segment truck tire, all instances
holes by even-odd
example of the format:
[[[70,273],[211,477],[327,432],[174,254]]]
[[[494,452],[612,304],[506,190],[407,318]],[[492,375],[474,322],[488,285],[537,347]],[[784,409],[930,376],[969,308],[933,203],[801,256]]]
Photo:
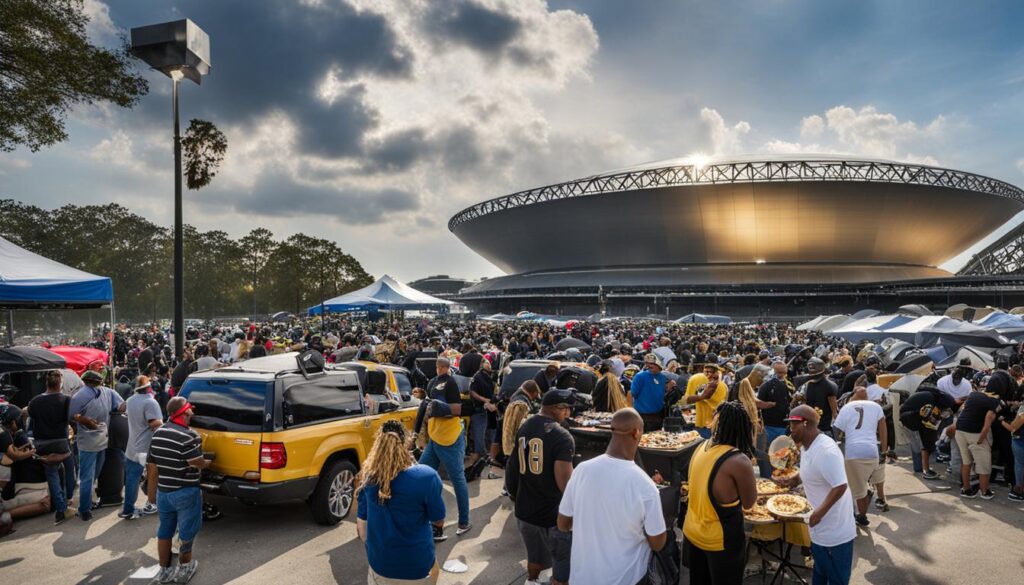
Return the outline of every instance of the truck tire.
[[[313,518],[319,524],[329,526],[335,525],[347,516],[354,503],[355,489],[356,468],[351,462],[342,460],[332,463],[322,474],[313,493],[309,503]]]

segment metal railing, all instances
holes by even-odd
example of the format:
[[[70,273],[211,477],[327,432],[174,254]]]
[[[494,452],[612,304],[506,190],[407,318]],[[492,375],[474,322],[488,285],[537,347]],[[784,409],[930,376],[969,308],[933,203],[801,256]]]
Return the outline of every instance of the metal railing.
[[[688,185],[704,185],[742,183],[811,181],[834,182],[872,182],[930,186],[963,190],[1000,196],[1024,203],[1024,190],[1005,182],[976,174],[930,166],[876,161],[795,160],[791,161],[753,161],[700,165],[688,164],[599,175],[527,190],[481,202],[456,213],[448,223],[449,231],[466,222],[491,213],[538,203],[608,193]]]

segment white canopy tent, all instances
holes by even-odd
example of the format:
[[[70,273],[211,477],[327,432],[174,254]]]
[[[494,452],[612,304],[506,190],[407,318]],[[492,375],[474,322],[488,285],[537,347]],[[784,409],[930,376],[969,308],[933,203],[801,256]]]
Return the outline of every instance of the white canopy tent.
[[[368,286],[325,301],[311,307],[307,311],[309,315],[318,315],[321,311],[336,312],[405,310],[448,309],[454,302],[435,297],[417,290],[397,281],[388,275],[384,276]]]

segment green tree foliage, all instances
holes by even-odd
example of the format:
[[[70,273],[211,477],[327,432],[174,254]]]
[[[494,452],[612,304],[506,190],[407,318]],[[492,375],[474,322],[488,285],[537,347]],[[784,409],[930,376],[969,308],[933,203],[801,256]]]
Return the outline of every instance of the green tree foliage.
[[[278,245],[273,239],[273,235],[271,231],[265,228],[255,228],[239,241],[242,251],[242,264],[244,272],[251,277],[250,283],[252,296],[252,313],[256,314],[269,312],[269,307],[265,300],[262,312],[258,303],[260,287],[264,279],[266,267],[271,255]]]
[[[254,291],[258,293],[258,315],[284,310],[299,312],[327,298],[365,286],[373,281],[355,258],[343,252],[335,242],[298,233],[279,243],[270,231],[259,227],[237,241],[222,231],[201,232],[186,224],[184,228],[185,256],[185,308],[188,319],[251,315]],[[0,199],[0,235],[31,251],[84,271],[113,278],[117,317],[137,321],[151,321],[170,317],[173,310],[173,232],[117,204],[79,206],[67,205],[51,211],[7,199]]]
[[[87,16],[83,13],[83,0],[1,0],[0,5],[0,151],[10,151],[19,146],[25,146],[34,151],[66,140],[65,117],[71,107],[82,104],[112,103],[122,107],[132,107],[148,90],[147,82],[136,73],[126,48],[116,51],[92,45],[86,35]]]
[[[368,285],[373,282],[372,278],[353,257],[343,252],[335,242],[302,234],[296,234],[279,244],[269,257],[266,271],[268,275],[267,286],[271,302],[284,310],[299,312],[322,301]]]
[[[211,182],[225,156],[228,145],[227,138],[213,123],[193,118],[181,143],[185,162],[185,175],[187,187],[191,190],[197,190],[203,188]]]

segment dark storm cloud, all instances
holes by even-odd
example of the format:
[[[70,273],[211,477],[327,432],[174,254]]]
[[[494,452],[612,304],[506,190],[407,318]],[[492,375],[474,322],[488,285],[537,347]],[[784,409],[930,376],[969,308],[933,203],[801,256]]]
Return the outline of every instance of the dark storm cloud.
[[[357,188],[340,188],[327,184],[307,184],[295,182],[288,176],[276,173],[262,175],[253,190],[248,192],[233,191],[230,197],[214,197],[203,200],[206,205],[221,207],[227,206],[242,214],[273,217],[294,217],[325,216],[334,218],[342,223],[357,225],[375,224],[386,220],[389,214],[404,213],[419,209],[421,201],[414,195],[406,191],[388,188],[377,190]]]
[[[499,56],[519,34],[523,26],[521,22],[509,15],[471,1],[459,2],[452,0],[441,0],[430,3],[430,8],[425,21],[425,29],[432,34],[436,42],[461,44],[495,57]]]
[[[362,155],[364,134],[377,126],[379,119],[378,111],[365,102],[366,87],[360,84],[343,91],[331,104],[318,101],[308,107],[293,112],[300,133],[298,147],[302,152],[328,158],[347,157]]]
[[[406,170],[420,160],[431,154],[433,146],[428,140],[425,130],[421,128],[412,128],[392,133],[369,145],[366,150],[367,163],[364,167],[365,172],[393,172]]]
[[[459,127],[451,130],[439,139],[439,148],[444,166],[448,169],[455,172],[462,172],[470,170],[482,162],[484,158],[483,149],[477,134],[471,127]]]
[[[411,50],[401,43],[385,16],[368,11],[358,11],[344,1],[325,2],[323,6],[307,6],[281,2],[241,0],[219,0],[215,2],[188,0],[178,3],[178,10],[170,11],[161,4],[123,0],[109,2],[114,23],[127,28],[188,16],[210,35],[212,70],[198,89],[187,82],[182,95],[183,117],[199,116],[220,123],[248,123],[274,110],[284,111],[301,125],[300,132],[312,139],[311,149],[326,155],[354,153],[362,133],[374,126],[376,113],[362,102],[360,90],[351,91],[328,109],[316,96],[316,86],[332,68],[339,68],[342,83],[357,75],[384,78],[411,78],[414,58]],[[151,123],[154,118],[163,121],[170,115],[167,100],[151,95],[126,117],[139,123],[139,110]],[[156,88],[168,82],[158,74],[151,74]],[[337,135],[338,145],[331,146],[332,135]]]

